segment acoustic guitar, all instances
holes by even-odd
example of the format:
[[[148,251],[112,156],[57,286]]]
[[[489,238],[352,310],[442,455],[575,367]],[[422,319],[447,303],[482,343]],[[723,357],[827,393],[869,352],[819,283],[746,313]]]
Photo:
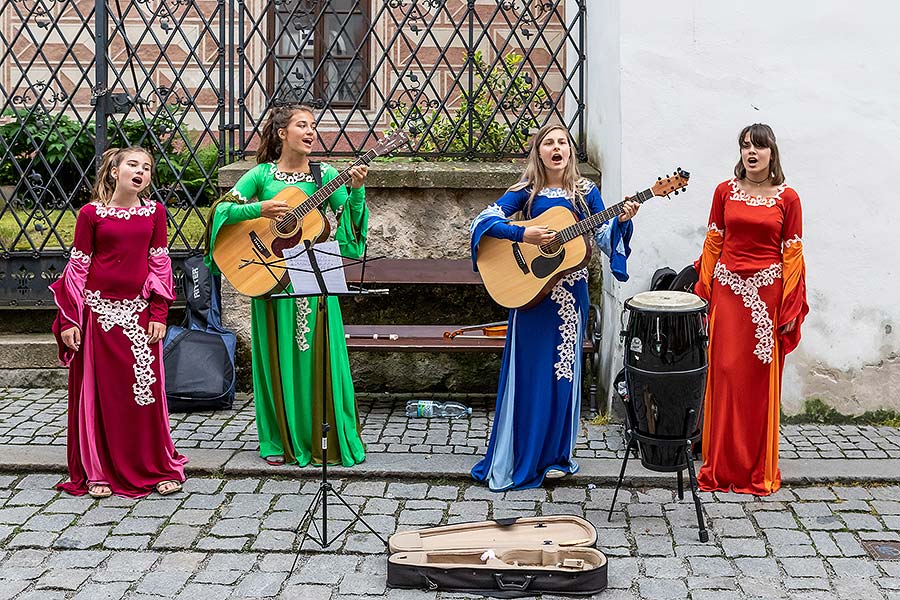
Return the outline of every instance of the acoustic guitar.
[[[641,203],[655,196],[664,196],[684,190],[688,184],[689,173],[678,168],[674,175],[659,179],[652,187],[577,222],[573,211],[565,207],[552,207],[534,219],[511,223],[520,226],[544,226],[557,235],[551,241],[541,245],[516,242],[484,235],[479,242],[476,262],[483,282],[490,296],[500,305],[509,308],[529,308],[539,303],[564,276],[585,266],[591,258],[591,233],[608,220],[623,213],[626,200]]]
[[[327,184],[308,197],[299,187],[287,186],[272,199],[287,202],[291,209],[277,221],[263,217],[223,226],[217,235],[213,255],[216,264],[227,279],[241,294],[254,297],[263,297],[282,291],[289,282],[289,275],[283,254],[285,250],[303,244],[305,239],[315,243],[326,240],[331,232],[329,222],[319,207],[338,189],[351,179],[350,170],[353,166],[368,165],[375,157],[387,154],[406,142],[408,138],[406,132],[398,131],[379,141],[377,145],[356,159],[353,163]]]

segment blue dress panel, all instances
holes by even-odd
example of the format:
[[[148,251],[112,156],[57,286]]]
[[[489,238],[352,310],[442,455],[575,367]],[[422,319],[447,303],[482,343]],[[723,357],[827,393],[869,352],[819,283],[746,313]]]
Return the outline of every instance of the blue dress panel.
[[[494,420],[486,456],[471,471],[473,478],[486,483],[492,491],[540,487],[548,470],[554,469],[574,474],[579,468],[573,454],[580,423],[581,391],[581,346],[588,314],[587,268],[566,275],[540,303],[530,309],[511,309],[501,368]],[[521,241],[525,227],[509,224],[510,217],[524,208],[531,190],[527,188],[508,192],[477,216],[471,226],[471,245],[473,262],[477,259],[478,244],[483,235]],[[530,211],[532,219],[552,207],[561,206],[570,208],[579,220],[604,209],[599,191],[591,181],[583,180],[578,184],[584,202],[577,202],[560,188],[545,188],[535,196]],[[599,248],[609,256],[612,273],[618,280],[627,281],[626,259],[630,253],[629,243],[633,230],[632,222],[621,223],[614,217],[598,229],[594,236]]]

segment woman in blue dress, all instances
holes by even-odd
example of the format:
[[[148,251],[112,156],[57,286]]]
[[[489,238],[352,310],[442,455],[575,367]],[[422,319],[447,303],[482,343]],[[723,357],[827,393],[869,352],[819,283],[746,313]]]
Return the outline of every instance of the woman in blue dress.
[[[565,275],[540,303],[529,309],[511,309],[500,374],[494,421],[486,456],[472,470],[472,476],[496,491],[539,487],[545,478],[561,477],[579,470],[574,455],[580,420],[581,392],[581,346],[588,315],[587,268]],[[476,217],[471,226],[471,247],[474,264],[480,239],[486,235],[523,243],[541,244],[551,241],[555,234],[542,226],[523,227],[509,223],[514,214],[521,213],[525,219],[532,219],[552,207],[563,206],[572,210],[579,220],[605,209],[599,191],[593,183],[581,177],[572,153],[572,139],[567,130],[558,125],[546,125],[534,135],[522,180]],[[626,265],[633,228],[631,220],[640,205],[626,201],[623,214],[600,226],[594,237],[599,248],[610,257],[611,272],[620,281],[628,280]]]

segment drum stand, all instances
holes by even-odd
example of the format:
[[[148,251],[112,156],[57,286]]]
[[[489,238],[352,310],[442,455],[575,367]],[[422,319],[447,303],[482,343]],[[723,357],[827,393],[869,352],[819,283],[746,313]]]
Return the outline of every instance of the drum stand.
[[[608,514],[608,521],[611,520],[619,489],[623,481],[630,454],[634,450],[640,450],[642,445],[655,446],[662,448],[675,448],[683,457],[685,462],[672,466],[654,466],[643,463],[648,469],[661,472],[677,472],[678,497],[680,501],[684,499],[684,493],[683,470],[688,469],[690,486],[693,498],[699,530],[699,539],[703,544],[709,541],[709,535],[704,522],[699,495],[699,488],[696,476],[692,452],[693,445],[700,439],[702,435],[699,431],[692,436],[686,431],[681,439],[667,439],[640,433],[629,423],[624,433],[627,444],[622,465]],[[690,408],[685,421],[685,430],[689,429],[687,423],[696,423],[696,412]]]

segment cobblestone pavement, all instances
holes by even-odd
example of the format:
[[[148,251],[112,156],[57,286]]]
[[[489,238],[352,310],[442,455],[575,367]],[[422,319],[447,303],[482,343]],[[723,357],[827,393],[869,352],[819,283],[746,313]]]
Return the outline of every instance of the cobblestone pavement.
[[[53,491],[58,475],[32,474],[24,476],[0,476],[0,599],[150,599],[162,597],[190,600],[273,597],[298,600],[431,599],[462,598],[459,594],[386,589],[386,557],[381,543],[359,523],[324,553],[308,540],[302,549],[295,531],[317,485],[308,480],[192,478],[182,493],[164,498],[155,495],[142,500],[73,498]],[[574,486],[563,481],[556,487],[500,494],[470,484],[368,481],[333,482],[350,504],[360,510],[369,524],[385,536],[397,530],[482,519],[554,514],[575,514],[591,520],[598,528],[600,548],[609,556],[609,590],[598,596],[601,600],[777,598],[811,600],[839,599],[900,600],[900,561],[875,560],[866,553],[866,541],[900,540],[900,486],[842,487],[801,487],[785,489],[765,499],[729,494],[702,495],[712,536],[709,544],[699,544],[691,501],[678,501],[670,489],[623,490],[611,523],[605,519],[612,489]],[[348,510],[329,505],[332,532],[350,519]]]
[[[452,421],[438,419],[409,419],[404,415],[405,400],[413,396],[362,395],[358,400],[363,439],[371,453],[406,454],[410,453],[474,455],[483,453],[493,412],[493,398],[482,396],[455,397],[473,407],[471,419]],[[900,458],[900,428],[863,426],[786,425],[781,428],[780,457],[788,459]],[[65,445],[66,391],[61,390],[0,388],[0,444]],[[258,448],[252,403],[248,395],[239,395],[232,410],[207,413],[173,414],[171,418],[173,437],[179,449],[201,448],[254,450]],[[624,445],[621,425],[593,426],[586,417],[583,423],[583,434],[576,449],[576,458],[622,458]]]

